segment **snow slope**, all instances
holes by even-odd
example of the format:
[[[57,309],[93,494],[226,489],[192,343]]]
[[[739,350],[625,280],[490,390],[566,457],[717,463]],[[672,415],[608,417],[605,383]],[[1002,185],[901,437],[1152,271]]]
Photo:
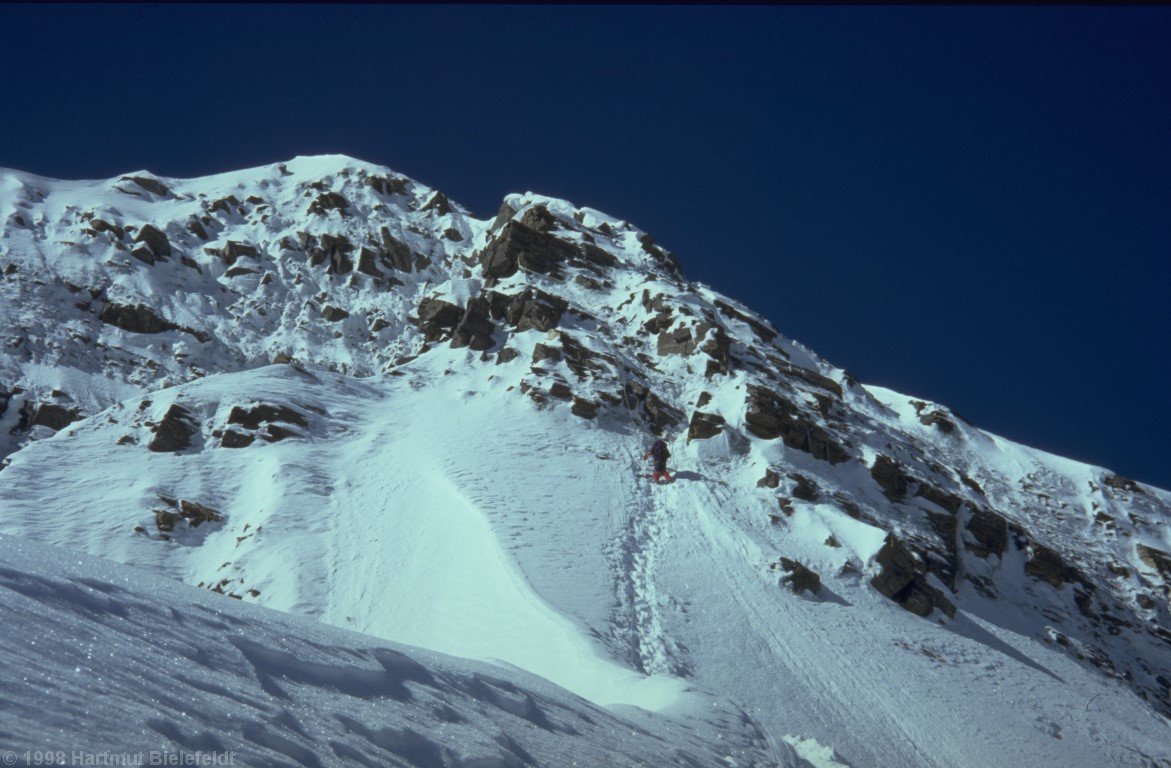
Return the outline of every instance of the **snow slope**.
[[[738,721],[720,722],[709,711],[669,718],[629,709],[619,714],[577,698],[537,677],[378,640],[307,619],[225,599],[140,570],[5,536],[0,539],[0,615],[9,631],[19,626],[20,642],[0,646],[0,684],[5,692],[0,730],[5,764],[151,764],[147,760],[220,760],[217,764],[265,766],[446,766],[504,768],[537,765],[752,765],[757,757],[720,737],[741,727]],[[808,766],[787,744],[774,749],[775,765]]]
[[[745,759],[869,766],[1166,765],[1170,760],[1169,495],[1108,472],[1014,444],[975,428],[941,406],[859,383],[734,301],[683,278],[673,256],[625,221],[551,198],[513,194],[493,220],[478,220],[436,192],[381,167],[328,156],[196,180],[159,179],[144,173],[105,182],[57,182],[8,171],[0,188],[0,309],[13,333],[0,352],[5,467],[0,475],[0,531],[137,565],[182,581],[372,636],[536,674],[598,705],[660,713],[710,711],[695,733],[734,745]],[[671,441],[676,483],[652,488],[640,459],[653,432]]]

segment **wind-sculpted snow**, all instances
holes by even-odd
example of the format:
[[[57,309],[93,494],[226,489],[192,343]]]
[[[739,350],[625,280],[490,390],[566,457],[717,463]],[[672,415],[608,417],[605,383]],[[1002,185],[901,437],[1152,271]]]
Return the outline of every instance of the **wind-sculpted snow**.
[[[793,742],[810,761],[886,766],[1166,764],[1171,662],[1168,598],[1171,587],[1170,495],[1113,473],[1020,446],[977,429],[946,408],[856,381],[736,302],[684,277],[674,256],[626,221],[552,198],[511,194],[493,219],[479,220],[437,192],[383,168],[327,156],[190,181],[139,174],[107,182],[60,182],[7,172],[0,188],[0,310],[12,331],[0,350],[0,430],[8,463],[0,475],[0,530],[142,566],[206,589],[398,642],[523,668],[599,704],[666,711],[732,699],[762,725],[762,736],[737,726],[745,751]],[[671,444],[675,484],[653,487],[639,459],[656,433]]]
[[[0,537],[0,616],[10,635],[0,651],[0,684],[6,692],[0,736],[7,764],[56,764],[50,756],[64,753],[64,764],[147,764],[150,759],[233,761],[234,765],[515,767],[581,764],[624,766],[806,765],[783,743],[769,756],[734,746],[720,730],[734,724],[654,716],[633,709],[618,715],[569,694],[533,676],[384,642],[309,620],[231,601],[133,569],[73,554],[66,550]]]

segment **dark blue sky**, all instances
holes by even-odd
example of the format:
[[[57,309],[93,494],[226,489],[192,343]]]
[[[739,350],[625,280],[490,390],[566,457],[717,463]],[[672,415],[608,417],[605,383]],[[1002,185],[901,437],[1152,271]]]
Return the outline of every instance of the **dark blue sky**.
[[[533,190],[628,218],[678,254],[687,274],[747,303],[794,337],[867,381],[943,402],[979,425],[1002,435],[1170,488],[1171,180],[1171,8],[440,7],[0,6],[0,68],[4,73],[0,165],[60,178],[106,177],[143,167],[164,175],[191,176],[333,151],[392,166],[489,216],[507,192]]]

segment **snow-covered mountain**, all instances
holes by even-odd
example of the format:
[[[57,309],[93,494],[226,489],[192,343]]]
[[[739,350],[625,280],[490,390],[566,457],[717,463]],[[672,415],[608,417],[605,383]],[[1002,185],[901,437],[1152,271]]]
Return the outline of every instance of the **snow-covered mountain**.
[[[700,742],[686,758],[640,744],[611,764],[890,765],[1171,765],[1170,493],[989,435],[942,406],[860,383],[740,304],[684,277],[673,255],[627,221],[537,194],[509,195],[494,218],[481,221],[440,193],[385,168],[330,155],[188,181],[135,172],[111,181],[65,182],[9,171],[0,174],[0,391],[0,532],[135,565],[207,589],[390,641],[499,665],[494,673],[530,689],[533,673],[621,717],[651,718],[644,738]],[[671,442],[675,483],[652,487],[640,458],[655,433]],[[233,635],[279,636],[293,620],[255,611]],[[127,712],[123,744],[132,746],[147,714]],[[13,569],[43,579],[28,559]],[[40,652],[17,645],[13,663]],[[444,751],[431,764],[461,764]],[[336,751],[326,762],[362,761]]]

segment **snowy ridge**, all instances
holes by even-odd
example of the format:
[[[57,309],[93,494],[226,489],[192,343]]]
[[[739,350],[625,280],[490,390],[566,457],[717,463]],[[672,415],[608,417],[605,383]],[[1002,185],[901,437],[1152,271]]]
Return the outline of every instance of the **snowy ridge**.
[[[343,157],[325,156],[188,181],[139,173],[109,181],[59,182],[6,171],[0,179],[0,307],[11,333],[0,348],[1,531],[146,567],[181,581],[397,642],[528,670],[598,704],[672,713],[714,694],[726,713],[743,708],[742,749],[783,762],[785,742],[813,738],[849,765],[1018,765],[1162,765],[1171,759],[1165,736],[1170,710],[1171,495],[1106,471],[1011,443],[968,424],[946,408],[858,382],[745,307],[683,276],[674,257],[626,221],[539,194],[509,195],[494,218],[481,221],[436,191],[385,169]],[[677,482],[653,488],[640,461],[650,433],[668,437]]]

